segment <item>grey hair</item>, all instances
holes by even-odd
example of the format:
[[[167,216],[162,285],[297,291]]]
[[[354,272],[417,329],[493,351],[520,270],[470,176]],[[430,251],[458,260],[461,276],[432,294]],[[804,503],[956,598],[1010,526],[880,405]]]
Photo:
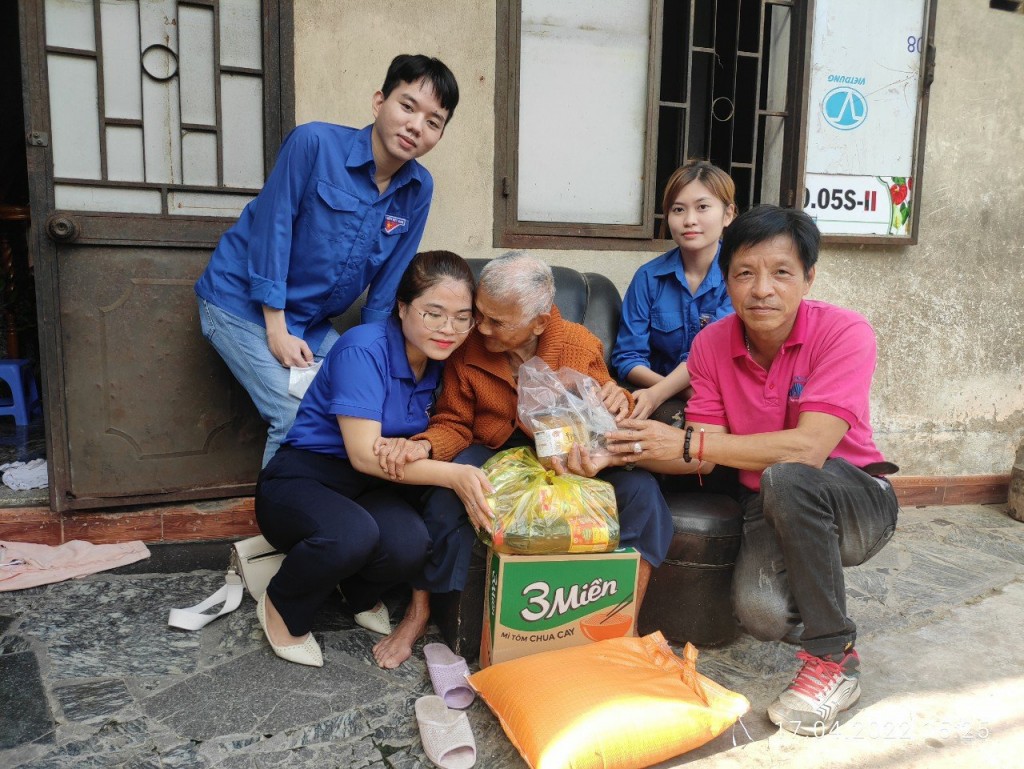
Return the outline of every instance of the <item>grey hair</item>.
[[[554,278],[550,266],[540,259],[521,251],[512,251],[489,261],[482,269],[479,279],[479,285],[485,288],[497,301],[514,303],[519,306],[526,317],[532,319],[551,311],[554,302],[555,292]]]

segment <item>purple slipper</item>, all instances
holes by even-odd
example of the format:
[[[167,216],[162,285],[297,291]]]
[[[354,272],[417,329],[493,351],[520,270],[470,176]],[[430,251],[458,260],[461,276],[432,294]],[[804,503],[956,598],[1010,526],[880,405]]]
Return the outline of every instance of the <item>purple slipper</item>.
[[[466,680],[469,673],[468,666],[464,658],[455,654],[446,645],[439,643],[431,643],[424,646],[424,654],[428,671],[435,693],[442,698],[448,707],[461,710],[470,706],[475,698],[475,693]]]

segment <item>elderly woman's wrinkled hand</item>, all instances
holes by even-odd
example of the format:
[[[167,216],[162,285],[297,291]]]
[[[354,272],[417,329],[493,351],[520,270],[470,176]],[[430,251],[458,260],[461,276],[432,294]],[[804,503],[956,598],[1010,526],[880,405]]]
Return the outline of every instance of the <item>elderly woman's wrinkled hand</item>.
[[[592,455],[586,446],[579,444],[574,444],[570,450],[564,462],[558,457],[552,457],[552,465],[557,475],[573,474],[588,477],[594,477],[603,470],[610,466],[625,464],[626,460],[614,455],[603,453]]]
[[[617,430],[607,433],[606,438],[609,451],[632,462],[646,460],[675,460],[681,458],[683,451],[684,431],[657,421],[631,419],[620,422]]]
[[[429,454],[429,444],[425,441],[413,441],[402,437],[390,438],[378,437],[374,443],[373,450],[378,459],[380,468],[391,480],[401,480],[404,476],[404,466],[411,462],[428,458]]]
[[[493,526],[494,514],[487,501],[487,495],[492,494],[494,490],[483,471],[476,467],[468,465],[451,464],[449,469],[453,476],[451,487],[466,508],[467,516],[474,530],[478,531],[482,528],[489,533],[493,533]]]
[[[629,411],[629,399],[626,391],[613,380],[610,380],[601,386],[601,394],[603,403],[610,413],[615,417],[616,421],[627,416]]]

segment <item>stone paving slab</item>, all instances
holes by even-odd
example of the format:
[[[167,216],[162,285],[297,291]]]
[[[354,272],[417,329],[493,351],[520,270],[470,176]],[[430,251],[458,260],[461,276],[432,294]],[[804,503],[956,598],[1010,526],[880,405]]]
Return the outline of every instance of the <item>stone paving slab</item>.
[[[432,691],[420,650],[396,672],[374,666],[369,650],[378,637],[355,625],[340,603],[333,601],[320,615],[314,633],[325,651],[325,668],[313,669],[282,662],[271,653],[256,621],[253,601],[195,634],[166,626],[167,609],[194,603],[220,586],[223,573],[204,569],[163,573],[133,563],[132,568],[0,595],[0,767],[13,769],[104,768],[262,769],[271,768],[411,769],[430,766],[421,749],[413,713],[414,699]],[[833,735],[817,740],[781,733],[764,717],[764,709],[795,673],[794,646],[758,643],[744,634],[726,647],[701,651],[700,672],[747,696],[753,706],[741,725],[701,748],[658,767],[905,767],[1024,767],[1024,680],[1016,636],[1024,616],[1024,525],[1008,519],[1002,505],[904,509],[894,540],[868,564],[846,571],[850,612],[860,627],[858,647],[862,657],[862,700]],[[484,704],[478,700],[467,712],[478,744],[478,768],[502,769],[526,766]],[[150,568],[177,562],[160,557]],[[441,640],[434,628],[423,642]]]
[[[52,720],[36,656],[30,651],[21,651],[0,655],[0,691],[3,695],[4,727],[0,732],[0,750],[12,748],[24,743],[33,742],[53,742]]]

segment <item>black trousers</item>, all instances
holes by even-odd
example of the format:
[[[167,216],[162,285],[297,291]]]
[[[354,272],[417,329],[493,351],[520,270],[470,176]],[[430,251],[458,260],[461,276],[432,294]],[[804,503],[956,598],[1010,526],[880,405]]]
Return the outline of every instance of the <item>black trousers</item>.
[[[424,491],[423,487],[397,484],[360,473],[345,459],[283,446],[259,475],[254,507],[261,532],[274,547],[288,554],[268,587],[268,596],[294,636],[309,633],[315,614],[338,585],[355,613],[372,608],[386,590],[419,574],[430,551],[430,539],[415,503]]]

